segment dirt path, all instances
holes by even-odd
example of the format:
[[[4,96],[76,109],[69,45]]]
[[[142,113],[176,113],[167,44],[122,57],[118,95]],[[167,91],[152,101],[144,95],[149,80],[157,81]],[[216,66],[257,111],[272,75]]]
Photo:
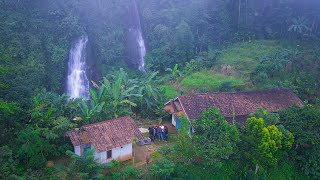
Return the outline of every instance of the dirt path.
[[[135,155],[134,160],[134,166],[136,167],[140,167],[146,164],[146,158],[149,154],[150,158],[154,152],[160,147],[167,144],[171,144],[174,142],[174,138],[173,138],[177,133],[177,131],[173,125],[167,122],[162,125],[166,125],[168,127],[169,135],[169,140],[168,142],[162,141],[156,141],[149,145],[140,146],[136,145],[133,146],[133,150]],[[143,124],[141,123],[142,124],[137,123],[139,127],[146,128],[147,128],[153,125],[155,123],[148,123],[144,122]],[[147,133],[145,135],[147,137],[150,135]],[[150,162],[152,162],[152,157],[151,160]]]

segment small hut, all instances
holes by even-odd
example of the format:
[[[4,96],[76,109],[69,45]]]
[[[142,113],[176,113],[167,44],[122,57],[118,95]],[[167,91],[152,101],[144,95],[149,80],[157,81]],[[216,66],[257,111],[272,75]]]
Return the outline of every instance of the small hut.
[[[74,130],[67,131],[66,134],[70,139],[74,147],[74,153],[82,157],[88,149],[95,149],[94,155],[97,162],[102,163],[106,163],[115,160],[120,161],[124,161],[132,159],[132,145],[134,137],[141,141],[144,137],[131,117],[127,116],[105,121],[92,124],[85,125],[78,129]]]

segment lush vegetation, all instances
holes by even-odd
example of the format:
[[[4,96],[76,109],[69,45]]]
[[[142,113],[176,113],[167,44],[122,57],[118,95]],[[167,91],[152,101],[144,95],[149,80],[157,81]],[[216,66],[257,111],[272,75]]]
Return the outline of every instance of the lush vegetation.
[[[283,124],[269,122],[282,121],[282,117],[270,113],[262,109],[258,109],[247,121],[244,127],[237,128],[235,125],[228,123],[220,113],[218,109],[212,108],[204,111],[199,122],[195,124],[197,130],[192,136],[192,140],[188,134],[187,119],[183,118],[183,127],[178,136],[176,141],[172,147],[167,147],[159,151],[164,154],[164,159],[156,162],[157,166],[161,166],[162,170],[157,171],[157,173],[163,173],[161,177],[166,177],[169,172],[172,179],[176,178],[191,179],[199,178],[204,179],[222,179],[242,178],[245,179],[257,179],[262,178],[271,179],[275,177],[282,179],[288,179],[303,178],[303,174],[291,159],[300,157],[295,152],[300,151],[291,147],[295,142],[294,137],[295,131],[290,132]],[[298,107],[293,107],[281,112],[285,114],[293,110]],[[160,175],[153,172],[151,165],[150,173],[156,177]],[[172,167],[174,168],[168,172],[162,169]],[[318,177],[312,175],[309,177]],[[312,117],[317,118],[314,114]],[[314,165],[317,163],[309,163]]]
[[[246,0],[137,0],[147,52],[145,59],[147,73],[141,73],[127,65],[126,39],[128,7],[129,0],[40,0],[0,0],[0,137],[0,179],[65,179],[70,177],[88,179],[119,179],[152,178],[166,179],[185,178],[205,179],[211,177],[218,179],[293,179],[320,178],[320,107],[320,14],[320,5],[318,1]],[[152,162],[144,173],[131,166],[124,167],[116,161],[107,166],[101,166],[95,163],[91,152],[85,157],[78,157],[71,153],[72,147],[68,139],[64,137],[66,131],[87,124],[126,115],[130,115],[138,119],[142,118],[167,120],[168,115],[163,109],[163,104],[170,99],[182,94],[233,91],[272,88],[290,88],[307,104],[303,107],[290,107],[276,115],[259,108],[243,126],[227,123],[217,109],[208,109],[195,126],[197,130],[191,140],[185,126],[177,136],[173,145],[160,148],[158,152],[162,158]],[[69,49],[81,35],[87,35],[89,39],[87,51],[88,77],[90,81],[90,100],[75,99],[71,100],[64,94]],[[48,161],[68,161],[63,165],[59,164],[52,167],[45,167]]]

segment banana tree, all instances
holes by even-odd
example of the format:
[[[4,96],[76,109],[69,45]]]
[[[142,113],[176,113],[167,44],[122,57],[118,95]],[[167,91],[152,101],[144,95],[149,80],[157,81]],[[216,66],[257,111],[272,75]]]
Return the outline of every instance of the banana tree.
[[[173,81],[178,80],[181,76],[182,78],[182,74],[178,68],[179,68],[178,64],[174,64],[176,65],[172,68],[168,68],[167,67],[166,72],[169,72],[170,73],[169,77],[171,81]]]
[[[156,84],[160,81],[156,80],[156,76],[158,75],[158,72],[153,72],[148,75],[138,83],[139,88],[138,89],[138,94],[142,95],[141,102],[141,106],[145,106],[148,108],[146,109],[151,109],[153,107],[157,105],[157,103],[161,101],[162,99],[162,95],[159,88],[158,88]]]
[[[128,79],[127,74],[123,69],[119,69],[121,70],[114,76],[108,75],[113,79],[109,81],[107,77],[103,78],[99,85],[92,81],[94,88],[90,90],[90,95],[91,99],[87,102],[85,102],[81,105],[83,115],[81,116],[87,119],[92,119],[93,117],[97,120],[101,120],[118,117],[122,115],[127,115],[130,111],[130,106],[134,107],[138,105],[131,100],[137,98],[141,98],[142,95],[135,93],[138,86],[135,85],[135,80]]]
[[[142,95],[137,93],[135,93],[138,86],[133,83],[127,83],[130,81],[134,81],[127,78],[127,73],[121,69],[120,70],[117,75],[114,83],[109,83],[107,79],[104,79],[104,83],[103,84],[107,87],[109,86],[110,91],[109,92],[112,98],[111,104],[114,116],[117,117],[121,115],[127,114],[130,110],[128,109],[132,106],[135,107],[138,105],[131,100],[133,99],[142,97]]]

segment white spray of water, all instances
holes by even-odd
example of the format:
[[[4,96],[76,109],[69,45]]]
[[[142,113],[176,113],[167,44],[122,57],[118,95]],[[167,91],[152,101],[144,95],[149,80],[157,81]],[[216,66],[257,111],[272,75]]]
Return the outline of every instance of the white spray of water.
[[[145,70],[145,64],[144,59],[146,52],[146,50],[144,40],[142,36],[142,34],[140,30],[139,33],[138,38],[137,40],[139,45],[140,53],[140,57],[139,70],[144,72]]]
[[[135,21],[136,23],[134,28],[133,28],[129,30],[134,30],[135,32],[136,39],[139,47],[139,70],[145,72],[145,62],[144,58],[146,54],[146,49],[144,40],[142,35],[141,26],[140,18],[139,16],[137,4],[135,0],[133,0],[134,6],[134,15],[136,19]]]
[[[88,41],[88,37],[86,36],[82,36],[74,45],[71,49],[69,55],[68,69],[67,86],[67,93],[70,98],[71,99],[75,98],[79,98],[88,99],[89,97],[89,82],[86,73],[86,61],[85,63],[86,55],[85,51],[86,49],[86,45]]]

